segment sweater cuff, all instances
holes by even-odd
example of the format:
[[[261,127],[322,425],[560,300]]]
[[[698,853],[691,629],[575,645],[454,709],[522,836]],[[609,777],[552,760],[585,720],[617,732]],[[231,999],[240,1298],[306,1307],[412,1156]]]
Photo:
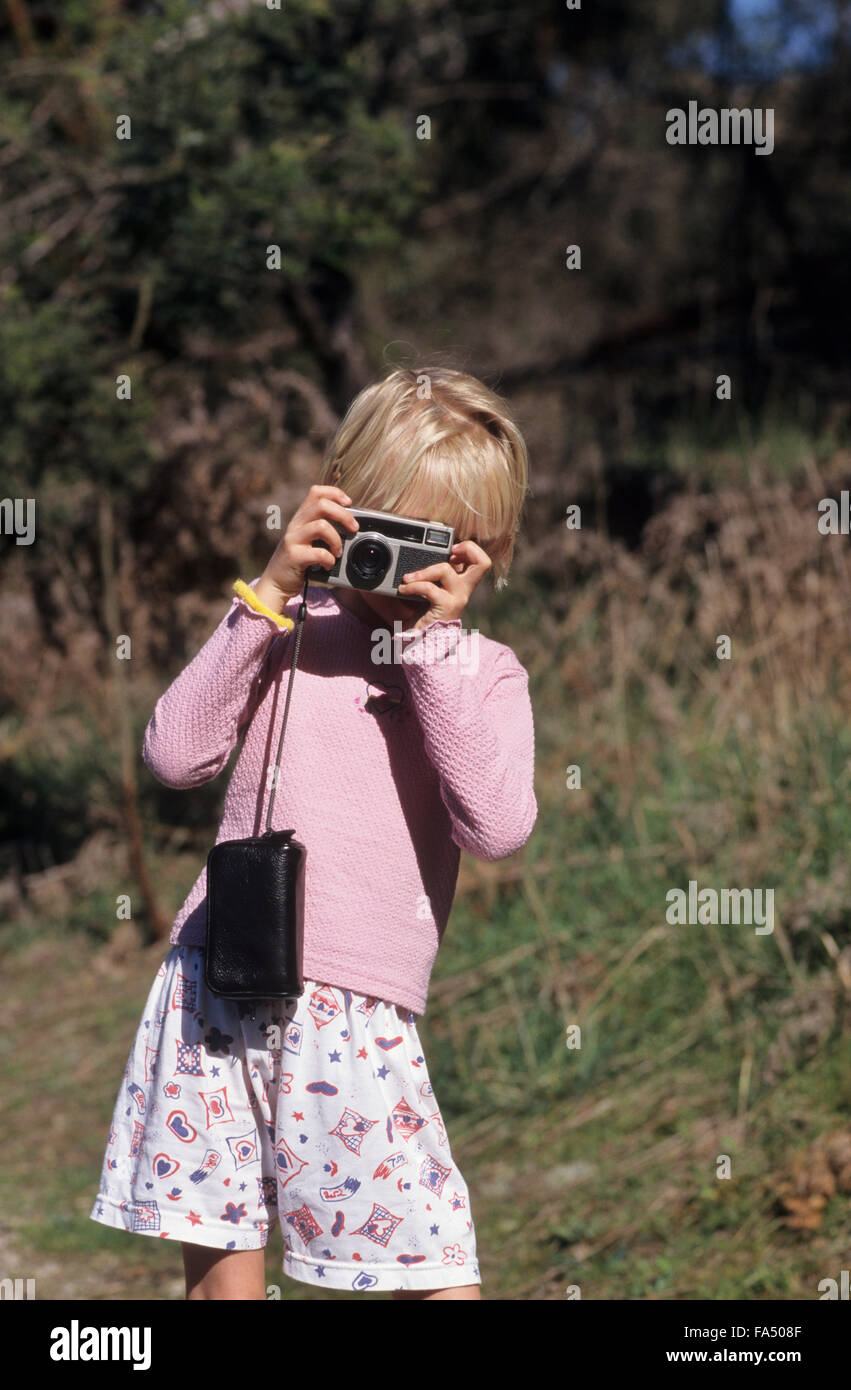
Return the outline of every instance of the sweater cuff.
[[[273,620],[279,628],[283,630],[292,631],[295,625],[294,620],[284,614],[276,612],[260,602],[252,588],[239,578],[233,585],[233,589],[236,595],[257,612],[266,616]]]
[[[397,635],[403,664],[428,664],[437,660],[446,660],[454,654],[463,636],[463,631],[460,617],[452,620],[436,620],[421,629],[408,629]]]

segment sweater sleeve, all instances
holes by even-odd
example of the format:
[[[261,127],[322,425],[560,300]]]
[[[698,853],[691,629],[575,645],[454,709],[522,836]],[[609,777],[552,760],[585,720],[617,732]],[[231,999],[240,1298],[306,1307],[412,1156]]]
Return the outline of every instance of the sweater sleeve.
[[[142,753],[145,764],[159,781],[172,788],[185,789],[211,781],[224,767],[244,727],[253,714],[262,686],[262,670],[274,635],[284,642],[289,634],[269,615],[240,597],[234,597],[230,609],[209,639],[157,702],[145,732]]]
[[[440,777],[441,795],[453,825],[452,840],[479,860],[497,860],[515,853],[528,840],[538,814],[534,790],[534,728],[527,673],[510,648],[500,647],[495,657],[483,658],[478,633],[462,633],[460,620],[434,622],[424,629],[400,633],[401,659],[424,736],[426,751]]]

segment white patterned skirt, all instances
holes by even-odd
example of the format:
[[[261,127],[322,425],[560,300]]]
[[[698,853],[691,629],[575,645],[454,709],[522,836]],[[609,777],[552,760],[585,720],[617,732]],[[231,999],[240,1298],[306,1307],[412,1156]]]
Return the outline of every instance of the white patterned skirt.
[[[116,1102],[92,1219],[125,1230],[224,1250],[263,1248],[278,1221],[284,1241],[282,1272],[303,1283],[356,1291],[422,1290],[480,1283],[469,1193],[452,1155],[416,1028],[416,1016],[403,1007],[322,982],[306,981],[302,997],[258,1004],[254,1020],[241,1004],[215,996],[204,983],[204,948],[172,945],[151,988]]]

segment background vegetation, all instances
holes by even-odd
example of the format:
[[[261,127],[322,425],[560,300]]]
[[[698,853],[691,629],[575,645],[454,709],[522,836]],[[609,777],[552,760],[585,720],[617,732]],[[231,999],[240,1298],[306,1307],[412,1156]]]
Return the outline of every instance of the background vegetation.
[[[218,623],[233,577],[259,573],[270,551],[266,506],[291,513],[313,479],[324,444],[353,395],[390,361],[447,360],[484,378],[515,406],[531,451],[534,486],[509,590],[478,596],[477,626],[512,646],[529,671],[536,718],[539,825],[523,853],[494,865],[464,857],[455,907],[420,1028],[455,1154],[470,1186],[487,1298],[556,1299],[577,1283],[584,1298],[811,1298],[848,1263],[851,941],[847,853],[851,590],[846,538],[818,532],[818,500],[848,487],[851,68],[847,6],[832,1],[611,0],[575,11],[495,0],[287,0],[280,13],[246,0],[205,4],[8,0],[0,11],[0,497],[36,498],[36,544],[0,535],[0,936],[4,981],[0,1274],[37,1277],[39,1298],[181,1298],[180,1253],[88,1221],[118,1082],[172,920],[214,835],[228,773],[189,795],[160,787],[139,761],[143,731],[158,696]],[[775,887],[775,931],[668,926],[665,893],[693,878],[703,886]],[[665,112],[688,104],[775,109],[775,151],[667,145]],[[284,1280],[276,1240],[266,1267],[288,1301],[339,1297]],[[114,657],[116,633],[133,636],[132,677]],[[116,924],[115,896],[130,891],[136,918]],[[718,634],[731,635],[732,661],[716,660]],[[582,271],[564,268],[570,244],[582,246]],[[281,245],[282,270],[266,269],[267,245]],[[732,1181],[715,1179],[720,1153],[732,1158]],[[115,380],[129,375],[133,400],[117,402]],[[564,1047],[571,1023],[582,1026],[582,1050]],[[563,525],[572,503],[582,506],[582,530]],[[716,398],[718,374],[731,376],[732,400]],[[115,139],[119,116],[131,116],[132,140]],[[582,767],[582,790],[565,786],[571,764]]]

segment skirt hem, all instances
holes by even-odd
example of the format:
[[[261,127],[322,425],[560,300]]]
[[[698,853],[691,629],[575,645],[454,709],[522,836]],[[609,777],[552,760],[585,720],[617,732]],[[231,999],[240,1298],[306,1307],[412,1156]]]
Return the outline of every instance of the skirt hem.
[[[169,1231],[160,1229],[160,1219],[154,1225],[134,1220],[134,1211],[144,1211],[144,1204],[120,1204],[100,1193],[91,1208],[90,1219],[115,1229],[123,1229],[132,1234],[141,1234],[219,1249],[262,1249],[268,1242],[272,1226],[260,1227],[251,1236],[247,1230],[235,1234],[233,1227],[214,1228],[204,1221],[202,1230],[181,1214],[174,1212]]]
[[[455,1265],[448,1266],[433,1262],[405,1268],[399,1265],[377,1265],[369,1263],[311,1260],[285,1249],[282,1268],[284,1274],[302,1283],[339,1290],[354,1290],[363,1292],[416,1291],[482,1284],[477,1265],[465,1268]]]

